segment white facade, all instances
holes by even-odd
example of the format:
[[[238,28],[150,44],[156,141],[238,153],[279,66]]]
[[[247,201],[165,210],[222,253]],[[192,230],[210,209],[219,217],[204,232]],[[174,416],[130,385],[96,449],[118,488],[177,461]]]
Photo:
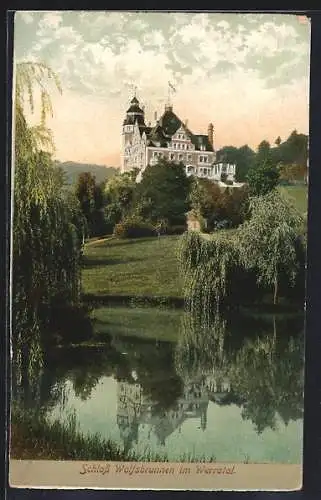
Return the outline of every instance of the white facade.
[[[207,135],[194,135],[173,112],[171,106],[167,106],[163,115],[153,127],[147,127],[144,122],[144,112],[139,106],[136,98],[134,98],[127,112],[122,129],[121,162],[121,173],[135,169],[139,170],[137,181],[141,180],[142,174],[148,165],[156,165],[160,158],[177,163],[182,162],[185,166],[186,174],[209,179],[220,182],[222,173],[226,175],[226,180],[234,182],[237,166],[216,161],[216,154],[213,143],[213,125],[209,124]],[[167,132],[167,121],[174,120],[174,129],[173,133]]]

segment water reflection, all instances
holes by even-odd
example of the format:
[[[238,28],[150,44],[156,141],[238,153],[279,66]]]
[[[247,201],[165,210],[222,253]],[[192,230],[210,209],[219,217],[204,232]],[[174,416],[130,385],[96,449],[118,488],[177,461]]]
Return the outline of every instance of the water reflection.
[[[154,450],[167,452],[172,446],[172,457],[182,452],[173,450],[174,446],[197,454],[195,447],[201,435],[212,437],[217,424],[215,414],[219,408],[232,408],[238,432],[242,433],[242,422],[249,422],[258,437],[268,429],[276,433],[282,446],[282,433],[277,428],[280,421],[285,428],[291,421],[301,421],[303,414],[303,357],[302,318],[259,318],[234,316],[228,317],[217,316],[210,322],[204,322],[187,314],[183,314],[177,343],[146,340],[111,334],[107,346],[51,349],[44,353],[44,364],[29,384],[21,384],[13,372],[13,398],[23,408],[35,408],[48,412],[59,407],[62,419],[67,408],[73,405],[79,412],[79,421],[83,418],[81,412],[85,403],[87,419],[83,429],[89,432],[97,432],[95,421],[100,420],[100,416],[108,407],[108,420],[104,428],[105,437],[111,437],[128,452],[142,445],[146,448],[152,441]],[[301,445],[298,436],[296,446],[299,451]],[[76,401],[82,401],[81,407]],[[211,450],[202,450],[208,454]]]

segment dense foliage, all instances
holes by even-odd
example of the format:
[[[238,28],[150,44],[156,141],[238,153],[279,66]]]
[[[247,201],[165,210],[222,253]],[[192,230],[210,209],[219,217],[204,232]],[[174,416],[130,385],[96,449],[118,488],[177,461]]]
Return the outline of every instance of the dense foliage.
[[[257,164],[250,169],[247,175],[247,181],[249,186],[250,194],[254,196],[264,195],[273,190],[277,186],[279,179],[280,174],[276,166],[272,164],[270,160],[267,157],[265,160]]]
[[[222,231],[206,238],[202,235],[195,232],[189,232],[182,237],[179,250],[180,268],[184,283],[184,292],[187,305],[190,310],[205,313],[227,303],[236,305],[245,301],[253,296],[252,291],[258,287],[268,291],[273,287],[274,303],[277,302],[281,281],[283,286],[282,290],[287,296],[289,287],[294,286],[299,277],[304,276],[305,260],[305,245],[302,233],[302,219],[299,213],[275,190],[266,195],[250,199],[249,216],[233,235]],[[257,299],[261,296],[257,290]]]
[[[246,182],[248,171],[256,164],[264,163],[265,160],[269,160],[274,166],[281,165],[295,165],[304,169],[306,168],[308,155],[308,136],[304,134],[300,134],[295,129],[284,142],[279,136],[275,141],[275,145],[271,146],[269,142],[264,140],[258,145],[257,152],[253,151],[247,144],[239,148],[232,146],[226,146],[217,151],[217,160],[224,161],[237,165],[236,176],[237,181]],[[301,176],[299,180],[304,181],[304,176]]]
[[[118,238],[136,238],[145,237],[156,236],[157,234],[156,228],[151,224],[135,217],[131,217],[126,219],[123,221],[115,225],[114,232],[114,236]]]
[[[184,282],[184,294],[187,306],[189,310],[196,314],[207,315],[224,303],[229,293],[231,283],[238,266],[238,251],[236,241],[224,232],[219,233],[211,239],[206,239],[201,235],[195,232],[192,232],[183,234],[179,248],[179,253],[180,269]]]
[[[94,176],[89,172],[83,172],[78,176],[78,180],[75,189],[75,194],[79,202],[81,210],[86,221],[86,228],[87,226],[86,236],[89,237],[101,235],[105,232],[106,228],[103,209],[104,203],[103,184],[97,184]]]
[[[222,188],[217,184],[205,178],[193,178],[189,197],[192,211],[201,220],[207,221],[203,229],[210,232],[218,228],[223,224],[226,227],[237,227],[246,217],[248,202],[248,190],[246,186],[238,188]]]
[[[288,284],[293,285],[300,269],[300,263],[299,255],[303,253],[303,247],[304,243],[301,234],[303,221],[299,213],[275,190],[264,196],[252,198],[250,205],[251,217],[238,229],[238,237],[241,261],[246,268],[257,268],[257,283],[274,288],[274,303],[277,303],[280,274],[288,276]]]
[[[49,94],[45,84],[52,81],[60,88],[55,74],[43,64],[21,63],[16,66],[16,90],[14,116],[15,130],[14,153],[14,186],[12,267],[12,336],[14,351],[20,358],[21,363],[32,367],[32,361],[37,357],[38,341],[42,324],[50,325],[50,321],[61,302],[72,305],[78,303],[80,288],[80,266],[81,244],[80,235],[83,231],[83,220],[75,199],[64,190],[63,179],[60,169],[54,165],[51,154],[54,148],[50,131],[46,127],[45,121],[47,113],[52,111]],[[41,100],[41,119],[39,125],[31,127],[26,120],[25,100],[27,96],[32,112],[34,108],[34,94],[40,86]]]
[[[234,146],[226,146],[217,151],[217,157],[218,161],[224,161],[228,163],[235,164],[237,165],[236,174],[236,180],[240,182],[245,182],[247,173],[249,169],[254,164],[255,156],[255,152],[247,145],[238,148]]]
[[[150,166],[144,171],[141,182],[137,186],[135,190],[135,213],[145,219],[153,223],[158,223],[163,220],[169,225],[180,225],[185,223],[185,217],[189,207],[188,199],[190,186],[190,180],[186,175],[183,164],[176,164],[162,159],[156,165]]]
[[[114,226],[132,214],[132,207],[135,189],[136,189],[135,177],[132,172],[124,173],[115,175],[106,183],[104,191],[105,205],[104,210],[106,225],[112,230]]]

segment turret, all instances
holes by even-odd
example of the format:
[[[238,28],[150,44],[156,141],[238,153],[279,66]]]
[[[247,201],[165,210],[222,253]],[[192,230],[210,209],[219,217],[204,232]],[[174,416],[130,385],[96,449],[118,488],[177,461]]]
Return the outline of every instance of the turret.
[[[144,120],[144,111],[145,110],[140,107],[138,99],[135,97],[131,100],[130,105],[126,112],[126,117],[123,123],[124,126],[129,125],[134,125],[136,121],[137,121],[139,125],[145,125]]]
[[[121,173],[131,169],[131,156],[129,151],[131,147],[134,133],[134,127],[136,122],[140,126],[145,126],[144,117],[144,109],[141,108],[138,100],[135,95],[130,102],[130,105],[126,112],[126,116],[123,122],[122,131],[121,159]]]

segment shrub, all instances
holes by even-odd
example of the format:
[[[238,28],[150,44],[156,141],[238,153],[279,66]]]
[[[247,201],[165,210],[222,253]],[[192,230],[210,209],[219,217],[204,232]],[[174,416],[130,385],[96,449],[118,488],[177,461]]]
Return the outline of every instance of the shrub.
[[[114,232],[114,236],[117,238],[132,238],[149,237],[156,236],[157,234],[155,227],[151,224],[135,218],[130,218],[132,219],[127,219],[115,225]]]

